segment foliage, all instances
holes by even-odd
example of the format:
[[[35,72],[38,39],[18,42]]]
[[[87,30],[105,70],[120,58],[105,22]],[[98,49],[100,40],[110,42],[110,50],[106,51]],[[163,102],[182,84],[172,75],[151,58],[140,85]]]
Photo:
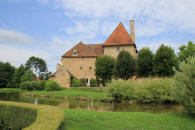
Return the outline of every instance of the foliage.
[[[28,109],[35,110],[37,114],[36,113],[37,117],[36,120],[29,126],[23,129],[24,130],[54,130],[58,129],[60,125],[64,119],[64,113],[60,108],[52,106],[44,105],[39,105],[24,103],[12,102],[4,101],[0,101],[0,104],[5,105],[10,107],[14,106],[16,107],[20,107]],[[29,118],[34,118],[30,116],[32,114],[28,113],[26,114],[28,117]],[[18,121],[22,120],[23,117],[19,117],[19,119],[13,121]],[[14,116],[14,119],[18,118],[16,117],[18,116]],[[14,114],[21,114],[19,113],[13,113]],[[9,114],[13,114],[11,113],[9,113]],[[27,120],[24,121],[28,122],[27,121]],[[2,113],[1,111],[0,114]],[[25,117],[23,118],[25,119]],[[10,120],[12,120],[11,118]]]
[[[90,82],[90,87],[97,87],[97,83],[96,79],[91,79]]]
[[[87,84],[87,79],[81,78],[80,80],[82,88],[83,86],[84,88]]]
[[[46,81],[44,80],[38,81],[39,85],[37,87],[36,89],[35,87],[36,90],[41,91],[45,89],[45,85]]]
[[[140,81],[122,81],[124,80],[117,81],[113,81],[107,86],[108,88],[108,90],[107,90],[110,96],[114,97],[114,99],[118,101],[127,100],[134,100],[139,101],[145,103],[156,103],[160,104],[162,103],[173,102],[175,101],[174,96],[175,88],[174,84],[174,80],[166,78],[153,79],[151,78],[147,78]]]
[[[23,82],[27,81],[31,81],[35,80],[35,76],[31,70],[25,70],[27,71],[23,74],[25,75],[22,75],[20,81]]]
[[[71,87],[81,87],[81,81],[79,79],[73,78],[71,81]]]
[[[174,51],[171,47],[167,46],[166,47],[163,43],[158,49],[154,57],[154,67],[153,65],[154,72],[156,75],[165,77],[170,76],[172,76],[174,73],[173,67],[176,67],[177,65],[176,55],[175,55]]]
[[[195,45],[191,40],[190,42],[189,40],[188,45],[183,45],[179,47],[179,51],[178,55],[179,61],[182,61],[180,62],[185,61],[186,61],[188,57],[195,56]]]
[[[104,85],[111,80],[114,74],[114,70],[115,62],[113,58],[109,56],[100,56],[98,57],[97,57],[95,65],[96,67],[95,71],[96,77],[98,80],[101,79]]]
[[[19,129],[18,130],[29,126],[30,125],[35,121],[37,114],[36,115],[36,110],[31,109],[27,108],[13,106],[9,106],[3,105],[0,104],[0,129],[3,130],[15,130]]]
[[[20,82],[21,84],[21,80],[22,74],[23,76],[26,70],[27,69],[23,66],[25,65],[19,65],[21,66],[17,68],[13,75],[13,79],[8,83],[7,87],[10,88],[19,88]]]
[[[128,80],[126,79],[128,79],[132,76],[134,75],[136,67],[134,66],[136,66],[135,62],[135,58],[134,60],[130,53],[124,50],[122,50],[119,54],[117,58],[116,65],[116,76],[120,78]]]
[[[45,90],[48,91],[60,91],[61,89],[61,88],[57,82],[51,80],[47,80],[49,81],[46,81],[45,86]]]
[[[176,97],[178,101],[179,102],[184,105],[184,106],[188,112],[194,114],[195,116],[195,57],[191,57],[187,59],[185,63],[185,61],[181,63],[180,62],[179,69],[181,71],[176,71],[176,73],[174,77],[176,81],[177,91]]]
[[[36,88],[40,88],[40,83],[39,85],[38,81],[26,81],[24,82],[23,82],[20,84],[20,88],[25,90],[32,91],[38,89]]]
[[[38,76],[42,79],[46,79],[50,78],[47,76],[49,76],[47,68],[47,66],[46,62],[42,59],[41,58],[32,56],[33,57],[30,57],[28,61],[27,60],[26,65],[27,69],[31,69],[31,70],[35,71],[36,75],[37,76]]]
[[[148,48],[143,48],[139,51],[138,56],[138,70],[139,76],[144,76],[149,77],[147,76],[152,75],[153,69],[153,55],[152,51]]]
[[[15,70],[15,68],[14,67],[9,64],[11,63],[5,62],[7,63],[0,62],[0,88],[5,88],[7,86],[8,82],[10,82],[12,79],[13,74]]]

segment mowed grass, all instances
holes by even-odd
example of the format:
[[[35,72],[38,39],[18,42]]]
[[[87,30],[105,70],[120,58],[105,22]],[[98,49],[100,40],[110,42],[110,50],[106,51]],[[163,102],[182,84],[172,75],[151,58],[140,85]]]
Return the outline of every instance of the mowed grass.
[[[69,88],[71,89],[67,89],[59,91],[27,91],[23,92],[24,95],[28,95],[41,96],[46,96],[57,97],[62,98],[60,97],[76,98],[80,99],[81,98],[93,98],[95,100],[108,100],[109,98],[104,91],[100,89],[90,88]]]
[[[23,90],[16,88],[0,88],[0,92],[21,92]]]
[[[83,110],[74,110],[66,109],[64,110],[65,114],[65,126],[67,130],[194,130],[195,128],[195,119],[184,113],[163,113],[159,114],[155,113],[133,112],[127,112],[129,113],[121,112],[99,112]]]

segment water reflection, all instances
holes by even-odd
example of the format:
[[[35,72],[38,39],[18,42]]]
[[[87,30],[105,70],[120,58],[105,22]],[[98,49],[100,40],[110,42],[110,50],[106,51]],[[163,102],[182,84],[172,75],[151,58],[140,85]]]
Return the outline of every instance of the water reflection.
[[[92,110],[102,112],[106,111],[111,112],[152,112],[156,113],[167,112],[179,112],[183,111],[183,108],[181,106],[177,105],[168,105],[150,104],[126,104],[114,102],[101,102],[93,101],[92,99],[89,101],[69,100],[71,99],[62,100],[56,99],[42,98],[38,98],[22,96],[20,93],[21,92],[0,92],[0,100],[11,101],[24,102],[38,104],[44,104],[49,105],[58,106],[61,108],[66,108],[80,110]]]

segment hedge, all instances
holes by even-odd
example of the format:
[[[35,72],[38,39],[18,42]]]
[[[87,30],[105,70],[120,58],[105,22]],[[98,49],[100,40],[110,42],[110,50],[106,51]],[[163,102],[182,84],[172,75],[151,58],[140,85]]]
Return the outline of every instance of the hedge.
[[[37,114],[35,109],[23,108],[24,107],[10,106],[0,104],[0,129],[3,130],[10,129],[12,130],[21,129],[29,126],[35,121]]]
[[[54,130],[58,129],[61,125],[62,122],[63,124],[64,118],[64,111],[59,108],[52,106],[42,105],[38,105],[25,103],[21,103],[5,101],[0,101],[0,104],[3,105],[10,107],[20,107],[26,109],[36,110],[37,116],[36,120],[28,127],[24,128],[24,130]]]

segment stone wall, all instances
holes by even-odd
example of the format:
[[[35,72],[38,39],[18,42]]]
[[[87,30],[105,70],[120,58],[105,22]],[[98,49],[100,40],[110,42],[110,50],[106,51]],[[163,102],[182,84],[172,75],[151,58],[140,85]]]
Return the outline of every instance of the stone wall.
[[[95,73],[94,71],[95,67],[96,57],[88,57],[82,58],[74,57],[72,58],[63,58],[62,61],[62,65],[69,71],[77,78],[79,79],[83,78],[87,79],[88,78],[93,79],[97,78],[95,77]]]
[[[107,55],[112,57],[116,59],[120,51],[124,50],[130,52],[131,56],[132,55],[135,59],[137,54],[136,53],[135,47],[132,45],[129,46],[104,46],[104,55]]]

